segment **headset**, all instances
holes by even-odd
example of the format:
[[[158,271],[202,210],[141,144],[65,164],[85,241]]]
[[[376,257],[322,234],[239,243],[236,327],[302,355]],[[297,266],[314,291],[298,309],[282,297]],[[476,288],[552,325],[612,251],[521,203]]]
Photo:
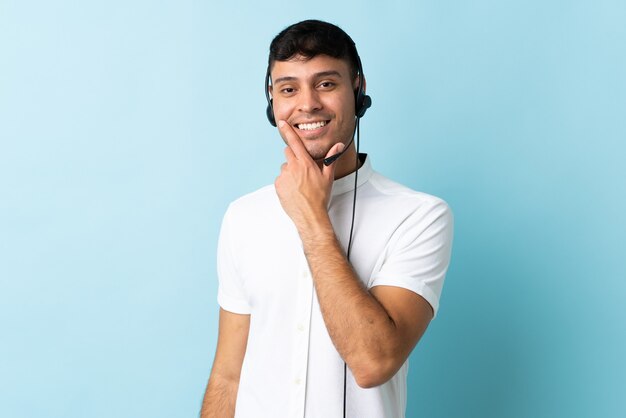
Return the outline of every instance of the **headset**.
[[[356,121],[354,130],[350,141],[342,152],[333,155],[324,159],[323,163],[327,166],[331,164],[340,157],[349,147],[353,141],[356,133],[357,140],[356,145],[356,166],[353,199],[351,225],[348,246],[346,255],[348,262],[350,259],[354,226],[358,177],[360,134],[360,120],[372,104],[372,100],[370,96],[365,93],[364,80],[365,80],[361,61],[354,43],[352,44],[356,60],[359,82],[357,89],[355,91],[355,113]],[[277,126],[273,110],[273,100],[270,96],[269,92],[270,82],[270,66],[268,65],[265,78],[265,94],[267,102],[266,115],[270,124],[275,127]],[[347,386],[347,365],[344,361],[343,392],[343,417],[346,418],[346,408],[347,402],[346,398]]]

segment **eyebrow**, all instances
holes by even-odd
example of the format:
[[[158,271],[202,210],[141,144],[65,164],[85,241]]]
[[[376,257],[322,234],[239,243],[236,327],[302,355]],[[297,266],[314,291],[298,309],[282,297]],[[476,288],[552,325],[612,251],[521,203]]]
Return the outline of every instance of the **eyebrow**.
[[[330,70],[328,71],[324,71],[313,74],[313,78],[318,78],[331,76],[335,76],[341,79],[341,75],[338,71],[334,70]],[[272,80],[272,84],[279,84],[277,83],[292,81],[297,80],[297,77],[289,76],[284,76],[286,77],[281,77],[275,80]]]

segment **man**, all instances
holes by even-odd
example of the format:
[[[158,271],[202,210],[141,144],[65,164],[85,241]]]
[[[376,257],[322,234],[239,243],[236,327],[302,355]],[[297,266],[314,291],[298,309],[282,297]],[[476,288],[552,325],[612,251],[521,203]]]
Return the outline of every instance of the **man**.
[[[219,241],[218,260],[220,319],[217,351],[202,408],[201,417],[383,417],[396,418],[405,416],[407,359],[436,312],[451,250],[453,216],[443,200],[401,186],[372,171],[370,157],[358,154],[353,140],[358,121],[370,103],[358,54],[351,38],[336,26],[321,21],[304,21],[286,28],[271,42],[268,71],[268,116],[286,143],[285,159],[275,183],[234,201],[225,214]]]

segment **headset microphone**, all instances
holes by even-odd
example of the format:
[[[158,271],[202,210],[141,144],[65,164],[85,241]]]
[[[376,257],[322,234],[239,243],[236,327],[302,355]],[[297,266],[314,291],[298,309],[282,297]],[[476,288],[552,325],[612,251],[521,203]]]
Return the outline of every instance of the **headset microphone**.
[[[331,164],[340,157],[342,156],[345,151],[345,150],[332,156],[324,159],[323,162],[325,166],[329,166]]]
[[[355,128],[352,136],[350,142],[346,145],[342,151],[329,157],[325,158],[324,157],[323,163],[325,166],[329,166],[331,164],[343,155],[348,149],[354,140],[354,138],[356,130],[356,125],[355,123]]]

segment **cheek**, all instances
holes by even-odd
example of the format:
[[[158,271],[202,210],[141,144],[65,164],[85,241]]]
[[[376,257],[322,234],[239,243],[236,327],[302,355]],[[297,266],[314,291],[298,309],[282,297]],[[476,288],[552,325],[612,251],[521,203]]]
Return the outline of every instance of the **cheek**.
[[[354,97],[350,96],[346,96],[333,102],[331,107],[336,110],[337,117],[340,117],[344,119],[350,119],[355,114],[355,110]]]
[[[292,111],[291,107],[286,102],[282,101],[278,103],[274,100],[273,107],[274,114],[275,116],[277,121],[282,119],[286,119],[291,115]]]

